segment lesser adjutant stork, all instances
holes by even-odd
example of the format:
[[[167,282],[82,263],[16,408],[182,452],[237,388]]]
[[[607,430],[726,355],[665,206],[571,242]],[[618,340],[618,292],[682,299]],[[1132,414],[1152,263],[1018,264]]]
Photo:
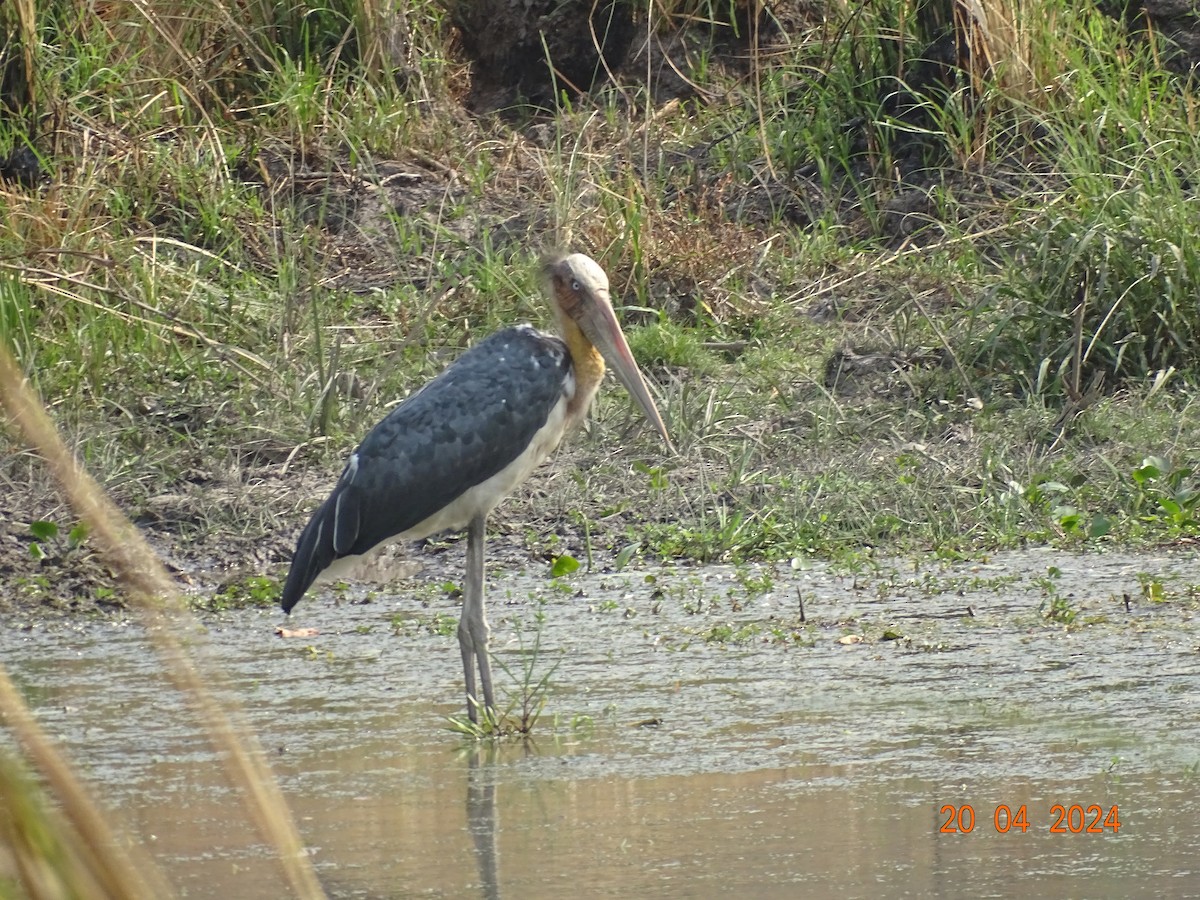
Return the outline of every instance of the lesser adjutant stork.
[[[484,549],[486,520],[490,511],[556,449],[564,435],[583,420],[604,376],[606,360],[669,447],[669,435],[626,342],[612,308],[607,277],[601,267],[585,254],[549,256],[542,264],[543,283],[558,322],[558,338],[525,325],[505,328],[477,344],[381,420],[350,456],[335,487],[301,533],[281,597],[282,610],[289,612],[318,578],[340,578],[352,569],[353,562],[385,544],[467,526],[466,576],[458,635],[465,675],[468,715],[477,722],[479,705],[495,710],[488,650],[489,630],[484,611]],[[476,666],[483,695],[476,693]]]

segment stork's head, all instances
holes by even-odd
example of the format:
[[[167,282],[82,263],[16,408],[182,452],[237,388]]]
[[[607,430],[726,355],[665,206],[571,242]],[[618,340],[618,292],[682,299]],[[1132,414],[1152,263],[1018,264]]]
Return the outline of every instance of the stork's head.
[[[669,447],[671,443],[669,435],[621,330],[612,307],[608,279],[602,268],[587,255],[577,254],[548,256],[543,262],[543,274],[546,290],[560,324],[560,329],[565,335],[572,323],[595,348],[615,373]]]

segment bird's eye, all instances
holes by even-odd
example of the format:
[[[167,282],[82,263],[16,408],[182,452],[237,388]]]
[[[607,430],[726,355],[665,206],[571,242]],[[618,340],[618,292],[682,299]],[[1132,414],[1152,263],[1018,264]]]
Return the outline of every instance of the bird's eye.
[[[578,292],[581,290],[581,286],[578,280],[572,280],[571,286],[573,291]]]

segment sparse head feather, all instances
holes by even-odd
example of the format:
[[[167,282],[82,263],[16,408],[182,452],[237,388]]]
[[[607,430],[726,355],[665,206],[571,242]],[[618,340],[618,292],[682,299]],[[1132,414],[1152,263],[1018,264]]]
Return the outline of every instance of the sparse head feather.
[[[539,262],[539,271],[542,278],[547,280],[552,277],[555,269],[569,254],[559,249],[545,251],[540,257]]]
[[[575,253],[567,255],[556,253],[542,258],[542,274],[546,284],[547,292],[556,298],[560,290],[567,290],[576,293],[586,292],[590,294],[607,293],[609,289],[608,279],[603,269],[593,260],[585,254]]]

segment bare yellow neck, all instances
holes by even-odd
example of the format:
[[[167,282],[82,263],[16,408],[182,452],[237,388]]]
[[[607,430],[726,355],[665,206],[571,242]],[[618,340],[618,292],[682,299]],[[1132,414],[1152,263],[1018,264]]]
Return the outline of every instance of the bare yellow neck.
[[[603,379],[605,372],[605,362],[598,350],[584,334],[575,322],[564,316],[560,320],[560,330],[572,359],[576,386],[575,394],[568,406],[568,418],[571,423],[577,423],[585,417],[589,406]]]

